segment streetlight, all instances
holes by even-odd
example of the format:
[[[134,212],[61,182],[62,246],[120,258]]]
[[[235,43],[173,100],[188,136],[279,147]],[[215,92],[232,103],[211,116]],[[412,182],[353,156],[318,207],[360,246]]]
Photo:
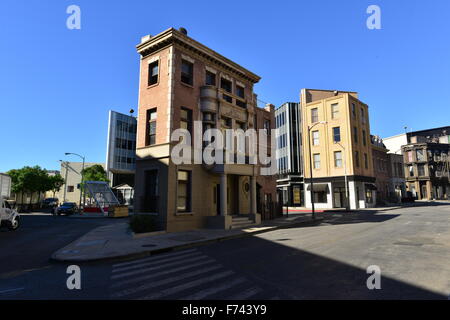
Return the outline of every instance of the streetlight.
[[[65,166],[65,172],[64,187],[64,191],[63,202],[66,202],[66,197],[67,183],[68,167],[68,166],[67,162],[62,161],[64,160],[58,160],[62,163],[60,164]]]
[[[312,208],[312,219],[315,220],[315,212],[313,188],[313,179],[312,162],[312,158],[311,139],[311,131],[316,125],[321,124],[327,124],[327,122],[325,121],[320,121],[311,126],[308,126],[308,136],[309,152],[310,172],[310,193]]]
[[[75,153],[65,153],[65,155],[75,155],[79,157],[83,160],[82,164],[81,177],[80,194],[80,201],[79,199],[80,207],[80,211],[81,209],[82,197],[82,193],[81,188],[83,187],[84,179],[84,172],[83,174],[85,163],[85,157]],[[84,204],[83,205],[84,207]]]
[[[344,151],[344,154],[342,160],[343,160],[344,168],[345,183],[346,201],[346,210],[349,211],[349,201],[348,184],[347,171],[345,157],[346,159],[346,149],[339,141],[335,141],[334,143],[339,145]]]

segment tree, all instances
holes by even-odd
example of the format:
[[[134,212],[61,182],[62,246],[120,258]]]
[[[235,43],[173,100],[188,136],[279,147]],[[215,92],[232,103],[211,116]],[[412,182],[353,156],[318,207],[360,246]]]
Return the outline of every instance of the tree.
[[[82,172],[83,177],[84,181],[101,181],[110,182],[108,181],[106,172],[103,166],[97,164],[90,167],[84,169]]]
[[[86,181],[100,181],[109,182],[109,179],[107,178],[107,174],[105,170],[102,165],[97,164],[82,170],[83,180]],[[85,197],[91,198],[90,194],[88,192],[86,196],[84,185],[81,186],[81,191],[84,193]]]
[[[60,189],[65,182],[63,178],[60,174],[55,174],[57,175],[49,176],[48,179],[48,190],[53,192],[53,197],[55,197],[55,193],[60,191]]]

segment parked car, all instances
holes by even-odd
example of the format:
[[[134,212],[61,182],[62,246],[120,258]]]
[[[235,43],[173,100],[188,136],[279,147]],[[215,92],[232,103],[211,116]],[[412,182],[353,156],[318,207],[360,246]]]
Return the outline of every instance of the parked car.
[[[14,231],[15,230],[19,227],[20,215],[13,209],[12,208],[10,204],[5,198],[0,196],[0,227],[5,226],[10,230]]]
[[[56,209],[57,216],[58,215],[64,214],[68,215],[73,214],[78,210],[76,203],[72,202],[65,202],[60,206]]]
[[[58,198],[47,198],[42,201],[42,207],[45,208],[52,208],[58,205]]]

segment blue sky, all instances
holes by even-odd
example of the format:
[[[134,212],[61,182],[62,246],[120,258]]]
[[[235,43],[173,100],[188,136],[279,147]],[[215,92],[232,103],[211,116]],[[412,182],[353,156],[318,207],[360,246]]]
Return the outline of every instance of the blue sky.
[[[361,99],[370,106],[371,132],[385,137],[403,132],[405,125],[415,130],[450,125],[450,0],[419,1],[409,0],[382,1],[378,0],[252,1],[227,1],[225,5],[217,1],[170,1],[169,8],[164,1],[42,0],[2,0],[0,4],[0,134],[2,145],[0,172],[26,165],[39,165],[48,169],[59,169],[59,160],[78,160],[64,156],[64,151],[84,154],[88,162],[105,162],[108,109],[124,112],[137,106],[138,71],[139,61],[135,46],[143,35],[156,34],[170,27],[185,27],[192,37],[261,76],[263,80],[254,88],[261,100],[278,105],[286,101],[298,101],[299,92],[302,87],[358,91]],[[66,29],[66,8],[73,3],[81,8],[81,30]],[[367,7],[372,4],[380,5],[382,30],[370,30],[366,27]]]

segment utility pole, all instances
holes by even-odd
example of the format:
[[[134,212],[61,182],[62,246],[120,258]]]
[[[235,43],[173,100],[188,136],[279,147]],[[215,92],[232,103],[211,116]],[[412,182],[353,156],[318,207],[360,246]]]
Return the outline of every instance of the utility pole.
[[[328,122],[324,121],[320,121],[322,122],[318,122],[311,126],[308,126],[308,136],[309,152],[310,172],[310,194],[312,209],[312,219],[315,220],[315,207],[314,200],[313,181],[313,177],[312,162],[312,158],[311,139],[311,131],[316,125],[321,124],[325,124]]]

